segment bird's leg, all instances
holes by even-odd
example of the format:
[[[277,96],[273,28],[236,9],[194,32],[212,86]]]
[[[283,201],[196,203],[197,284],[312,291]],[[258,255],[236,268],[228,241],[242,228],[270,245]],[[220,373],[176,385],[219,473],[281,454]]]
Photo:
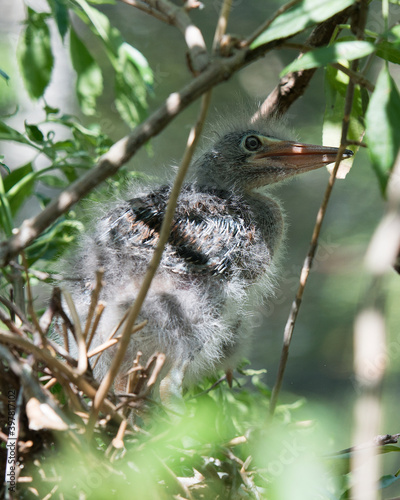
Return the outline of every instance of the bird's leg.
[[[189,360],[186,360],[177,364],[173,365],[167,374],[160,383],[160,397],[163,404],[168,408],[179,414],[183,414],[185,410],[185,407],[182,395],[183,385],[183,380]]]

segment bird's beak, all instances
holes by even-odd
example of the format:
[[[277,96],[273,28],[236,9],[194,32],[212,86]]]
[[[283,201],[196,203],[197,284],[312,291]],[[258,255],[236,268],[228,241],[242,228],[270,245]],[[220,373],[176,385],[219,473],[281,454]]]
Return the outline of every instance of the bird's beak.
[[[289,141],[275,140],[269,140],[264,142],[263,149],[254,155],[254,160],[257,161],[268,159],[274,163],[275,161],[289,169],[303,171],[315,169],[327,164],[335,162],[339,149],[334,147],[328,147],[301,143]],[[351,157],[354,153],[350,150],[346,149],[342,156],[343,159]]]

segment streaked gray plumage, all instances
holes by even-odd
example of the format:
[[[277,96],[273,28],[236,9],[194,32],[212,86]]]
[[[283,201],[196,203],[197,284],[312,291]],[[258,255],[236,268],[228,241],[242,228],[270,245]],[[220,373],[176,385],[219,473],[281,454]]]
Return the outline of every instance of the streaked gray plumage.
[[[338,149],[300,144],[277,138],[276,124],[261,119],[249,124],[230,127],[192,166],[192,181],[183,188],[179,199],[170,236],[160,266],[140,314],[140,320],[148,320],[147,327],[134,334],[121,373],[130,369],[138,349],[147,358],[157,350],[166,354],[165,378],[161,386],[165,400],[179,393],[182,383],[189,384],[218,369],[231,370],[247,352],[251,335],[252,310],[272,293],[275,283],[279,247],[284,233],[282,212],[278,202],[271,196],[260,193],[257,189],[334,161]],[[158,238],[170,189],[168,185],[134,192],[129,201],[117,205],[94,222],[92,232],[84,238],[79,249],[67,265],[78,278],[71,288],[82,318],[87,308],[96,270],[103,266],[105,283],[101,298],[107,305],[93,346],[104,342],[135,298]],[[101,380],[110,362],[113,350],[108,350],[94,372]],[[353,154],[347,150],[345,156]]]

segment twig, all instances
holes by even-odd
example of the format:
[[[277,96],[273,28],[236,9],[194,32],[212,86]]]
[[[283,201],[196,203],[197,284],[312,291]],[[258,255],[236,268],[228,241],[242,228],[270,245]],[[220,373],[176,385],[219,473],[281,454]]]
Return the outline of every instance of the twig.
[[[336,179],[336,175],[346,146],[347,136],[354,92],[354,81],[350,80],[347,89],[345,102],[344,115],[342,124],[341,143],[337,155],[336,161],[328,182],[320,208],[318,212],[310,244],[309,250],[302,267],[299,285],[295,298],[292,304],[289,316],[285,327],[283,339],[283,344],[276,382],[272,392],[269,409],[270,417],[274,414],[283,379],[289,352],[289,348],[291,341],[296,320],[301,304],[304,291],[317,248],[319,236],[329,200]],[[359,62],[357,60],[352,62],[352,69],[355,71]]]
[[[375,86],[364,76],[361,73],[354,71],[350,68],[348,68],[343,65],[339,63],[333,63],[332,66],[337,69],[339,70],[351,78],[353,81],[361,86],[365,87],[369,92],[373,92],[375,90]]]
[[[139,9],[148,14],[154,17],[159,20],[168,24],[173,24],[171,19],[167,16],[161,13],[156,9],[140,0],[119,0],[122,2],[129,5]]]
[[[104,269],[98,269],[96,272],[96,284],[94,289],[91,294],[91,299],[88,312],[84,331],[83,332],[83,336],[86,341],[91,323],[97,306],[101,290],[104,284],[102,280],[104,273]]]
[[[87,347],[88,350],[90,346],[99,323],[102,315],[105,308],[105,304],[104,303],[100,301],[97,305],[94,319],[91,330],[86,343]]]
[[[63,293],[72,317],[74,326],[75,335],[75,339],[77,344],[78,350],[78,365],[77,369],[80,374],[84,374],[88,367],[87,353],[85,340],[83,334],[81,327],[79,316],[76,310],[76,308],[71,295],[68,291],[64,290]]]

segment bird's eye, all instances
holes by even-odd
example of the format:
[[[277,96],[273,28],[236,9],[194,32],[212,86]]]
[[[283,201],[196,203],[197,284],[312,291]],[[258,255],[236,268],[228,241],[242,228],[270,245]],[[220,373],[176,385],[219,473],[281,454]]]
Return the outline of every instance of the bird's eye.
[[[261,142],[257,136],[249,135],[245,140],[244,144],[245,148],[249,151],[254,151],[258,150],[261,146]]]

